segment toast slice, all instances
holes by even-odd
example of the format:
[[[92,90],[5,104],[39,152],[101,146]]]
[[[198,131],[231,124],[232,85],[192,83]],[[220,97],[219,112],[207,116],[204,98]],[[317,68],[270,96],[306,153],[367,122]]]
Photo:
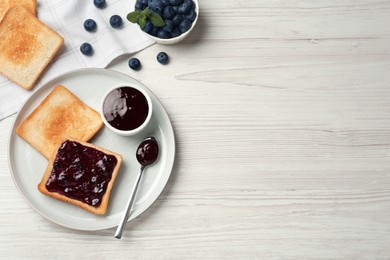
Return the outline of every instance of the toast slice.
[[[122,161],[122,155],[107,150],[89,143],[70,139],[66,139],[57,147],[57,151],[52,154],[45,172],[38,186],[38,190],[42,193],[54,198],[77,206],[94,214],[102,215],[106,213],[108,206],[109,198]]]
[[[8,9],[14,6],[15,5],[21,5],[31,12],[34,16],[36,16],[37,4],[37,0],[1,0],[0,3],[0,22],[8,10]]]
[[[95,135],[103,126],[103,122],[99,113],[84,103],[65,87],[61,85],[57,85],[44,99],[34,111],[25,119],[21,123],[16,129],[16,133],[31,145],[48,159],[57,148],[60,142],[66,137],[68,137],[83,141],[87,141]]]
[[[63,44],[64,40],[60,35],[43,23],[24,7],[20,5],[15,5],[8,10],[0,24],[0,73],[27,90],[31,89],[40,75],[54,57],[57,52]]]

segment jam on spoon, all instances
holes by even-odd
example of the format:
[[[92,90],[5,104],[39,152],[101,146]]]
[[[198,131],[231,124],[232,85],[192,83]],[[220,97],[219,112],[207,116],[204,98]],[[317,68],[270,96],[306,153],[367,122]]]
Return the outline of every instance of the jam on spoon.
[[[136,193],[145,167],[150,165],[154,163],[158,159],[159,149],[157,141],[154,137],[148,137],[142,142],[137,149],[136,153],[136,157],[141,166],[140,170],[130,196],[126,206],[125,212],[119,224],[115,234],[115,238],[120,239],[122,235],[125,225],[129,217],[129,213],[135,198]]]
[[[142,166],[146,166],[154,163],[156,160],[158,156],[158,146],[156,140],[152,137],[145,139],[140,145],[137,150],[136,154],[137,160]]]

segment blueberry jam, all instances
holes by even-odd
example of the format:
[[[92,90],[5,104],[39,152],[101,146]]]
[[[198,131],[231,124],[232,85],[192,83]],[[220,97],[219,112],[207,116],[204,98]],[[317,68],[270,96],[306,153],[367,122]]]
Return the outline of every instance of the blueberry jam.
[[[152,164],[157,160],[159,151],[157,142],[154,138],[150,138],[143,141],[138,148],[136,152],[137,161],[142,165],[145,166]]]
[[[130,87],[121,87],[114,90],[108,94],[104,101],[103,106],[103,113],[105,118],[110,125],[117,129],[122,130],[132,130],[137,128],[143,124],[148,116],[149,108],[147,100],[143,94],[138,90],[134,88]]]
[[[88,204],[92,206],[97,207],[101,204],[102,198],[105,193],[112,176],[113,170],[117,164],[117,160],[115,156],[107,154],[91,147],[85,146],[77,142],[67,140],[63,142],[58,151],[53,163],[53,167],[45,187],[51,192],[56,192],[70,198],[75,199]]]

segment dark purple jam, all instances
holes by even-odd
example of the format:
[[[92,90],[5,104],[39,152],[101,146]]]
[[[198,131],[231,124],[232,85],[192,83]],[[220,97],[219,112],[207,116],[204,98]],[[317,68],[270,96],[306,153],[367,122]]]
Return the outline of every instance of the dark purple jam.
[[[149,108],[146,97],[138,90],[134,88],[130,87],[121,87],[114,90],[108,94],[104,101],[103,106],[103,112],[106,119],[109,124],[115,128],[121,130],[131,130],[135,129],[140,126],[144,123],[147,117],[149,110]]]
[[[141,143],[137,150],[136,155],[138,161],[141,165],[145,166],[149,165],[153,163],[157,160],[159,149],[158,150],[158,145],[154,138],[152,138],[146,140]]]
[[[66,196],[67,197],[72,198],[96,207],[101,204],[102,198],[106,191],[108,183],[110,182],[114,168],[117,164],[117,160],[115,156],[107,154],[91,147],[85,146],[77,142],[71,141],[64,141],[58,151],[53,164],[51,174],[46,184],[46,188],[51,192],[56,192]]]

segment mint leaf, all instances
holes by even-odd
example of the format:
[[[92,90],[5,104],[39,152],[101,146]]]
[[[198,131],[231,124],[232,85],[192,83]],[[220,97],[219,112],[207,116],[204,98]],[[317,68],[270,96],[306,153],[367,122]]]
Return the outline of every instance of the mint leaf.
[[[140,27],[142,30],[145,26],[147,21],[150,20],[151,23],[156,27],[162,27],[165,25],[164,21],[160,15],[156,13],[152,12],[148,5],[143,11],[137,10],[132,12],[127,15],[127,19],[131,22],[133,23],[137,23]]]
[[[142,30],[144,27],[145,27],[147,19],[145,15],[144,17],[141,17],[138,22],[139,25]]]
[[[159,27],[163,27],[165,25],[164,21],[160,15],[156,13],[152,12],[148,15],[148,17],[149,19],[154,26]]]
[[[149,6],[147,6],[141,13],[148,16],[151,12]]]
[[[127,17],[128,20],[133,23],[138,23],[141,13],[141,12],[137,10],[138,11],[134,11],[128,14]]]

